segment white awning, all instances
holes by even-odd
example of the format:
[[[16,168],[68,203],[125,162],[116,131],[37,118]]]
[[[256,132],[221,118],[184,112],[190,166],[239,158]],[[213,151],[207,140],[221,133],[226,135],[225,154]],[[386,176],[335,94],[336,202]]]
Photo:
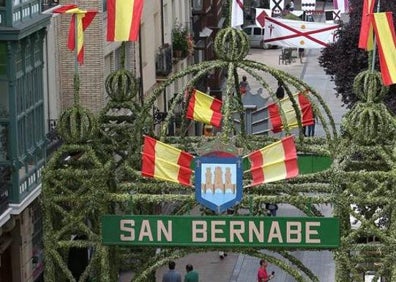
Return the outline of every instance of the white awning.
[[[202,37],[208,37],[212,34],[213,30],[207,27],[206,27],[200,32],[199,36]]]

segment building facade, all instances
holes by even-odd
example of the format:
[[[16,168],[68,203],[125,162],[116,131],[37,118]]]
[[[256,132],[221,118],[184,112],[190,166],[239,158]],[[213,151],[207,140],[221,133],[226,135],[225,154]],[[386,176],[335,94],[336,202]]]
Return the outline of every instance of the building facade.
[[[107,5],[106,0],[100,1],[94,0],[76,1],[81,9],[94,9],[99,12],[84,34],[85,57],[83,66],[75,63],[75,54],[67,49],[67,31],[69,27],[70,15],[52,13],[53,9],[63,4],[71,4],[67,1],[47,0],[0,0],[0,281],[42,281],[43,261],[41,212],[40,208],[41,174],[46,160],[61,142],[55,132],[57,120],[62,112],[73,104],[73,77],[77,71],[80,77],[80,104],[97,114],[108,101],[104,86],[107,75],[112,71],[121,67],[121,42],[106,42]],[[134,73],[140,83],[139,96],[141,102],[164,78],[194,62],[194,57],[190,56],[174,59],[172,53],[172,30],[176,23],[181,23],[191,30],[191,2],[183,0],[145,0],[140,29],[140,36],[138,42],[126,42],[126,52],[125,67]],[[184,86],[180,84],[169,87],[158,102],[158,109],[166,113],[168,100]]]
[[[40,247],[40,219],[37,198],[40,193],[41,185],[40,179],[46,156],[46,145],[44,115],[45,110],[43,76],[44,58],[43,54],[46,29],[50,21],[50,16],[41,13],[41,2],[37,0],[13,0],[2,0],[0,6],[0,141],[0,281],[34,281],[40,279],[41,266],[39,260],[41,254]]]

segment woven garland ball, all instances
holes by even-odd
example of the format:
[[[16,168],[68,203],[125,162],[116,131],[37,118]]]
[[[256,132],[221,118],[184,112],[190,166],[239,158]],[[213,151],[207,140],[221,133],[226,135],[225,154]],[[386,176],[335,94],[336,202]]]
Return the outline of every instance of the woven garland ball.
[[[137,93],[137,85],[136,80],[133,74],[129,71],[125,69],[120,69],[110,74],[106,79],[105,83],[105,87],[106,91],[113,101],[118,102],[124,102],[129,101],[135,97]]]
[[[97,127],[96,120],[93,114],[87,110],[78,105],[76,105],[66,110],[61,116],[59,122],[58,130],[64,142],[71,144],[72,143],[82,143],[87,141],[91,139],[94,135],[96,131]]]
[[[384,144],[395,137],[395,129],[393,124],[392,117],[383,103],[357,103],[347,116],[345,128],[355,142],[359,144],[366,145]]]
[[[234,28],[229,27],[219,31],[216,36],[214,44],[214,49],[217,56],[221,59],[227,61],[238,61],[242,60],[247,56],[250,46],[248,37],[246,33],[241,30],[234,29]]]
[[[388,87],[383,85],[381,76],[380,72],[376,71],[367,70],[362,72],[361,72],[356,76],[354,81],[353,88],[355,93],[362,101],[367,102],[377,102],[382,100],[384,96],[388,93]]]

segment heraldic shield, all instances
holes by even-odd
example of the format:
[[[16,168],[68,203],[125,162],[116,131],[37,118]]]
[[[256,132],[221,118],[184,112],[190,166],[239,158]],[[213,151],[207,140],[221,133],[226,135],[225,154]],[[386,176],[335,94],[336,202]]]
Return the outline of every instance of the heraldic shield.
[[[201,204],[219,214],[224,212],[240,202],[242,198],[242,159],[239,157],[200,157],[196,159],[195,174],[196,200]]]

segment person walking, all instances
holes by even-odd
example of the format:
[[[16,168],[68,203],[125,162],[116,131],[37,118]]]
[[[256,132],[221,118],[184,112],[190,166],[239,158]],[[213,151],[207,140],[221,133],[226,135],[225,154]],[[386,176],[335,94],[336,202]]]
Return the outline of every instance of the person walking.
[[[300,61],[300,63],[303,63],[302,59],[304,56],[304,50],[305,52],[304,48],[298,48],[298,53]]]
[[[289,9],[290,11],[294,11],[295,7],[294,1],[292,0],[291,0],[289,4]]]
[[[173,261],[169,261],[168,266],[169,270],[163,275],[162,282],[182,282],[181,274],[177,271],[175,269],[176,263]]]
[[[313,124],[307,126],[308,132],[308,137],[313,137],[315,134],[315,124],[317,119],[314,112],[313,113]]]
[[[248,81],[247,82],[247,78],[244,74],[244,76],[242,76],[242,80],[239,84],[239,91],[241,95],[247,94],[245,93],[249,91],[250,91],[250,87]]]
[[[273,278],[275,273],[273,272],[269,275],[268,276],[267,269],[267,262],[263,259],[261,259],[260,262],[260,266],[258,270],[257,275],[258,282],[266,282],[272,279]]]
[[[199,276],[197,272],[193,270],[193,266],[191,264],[187,264],[186,266],[186,270],[187,272],[184,277],[184,282],[199,282]]]
[[[283,87],[283,82],[280,80],[278,80],[278,87],[276,91],[276,96],[279,100],[283,99],[285,95],[285,91]]]
[[[276,216],[278,208],[278,205],[276,204],[271,203],[267,203],[266,205],[266,209],[269,211],[269,215],[272,216]]]

